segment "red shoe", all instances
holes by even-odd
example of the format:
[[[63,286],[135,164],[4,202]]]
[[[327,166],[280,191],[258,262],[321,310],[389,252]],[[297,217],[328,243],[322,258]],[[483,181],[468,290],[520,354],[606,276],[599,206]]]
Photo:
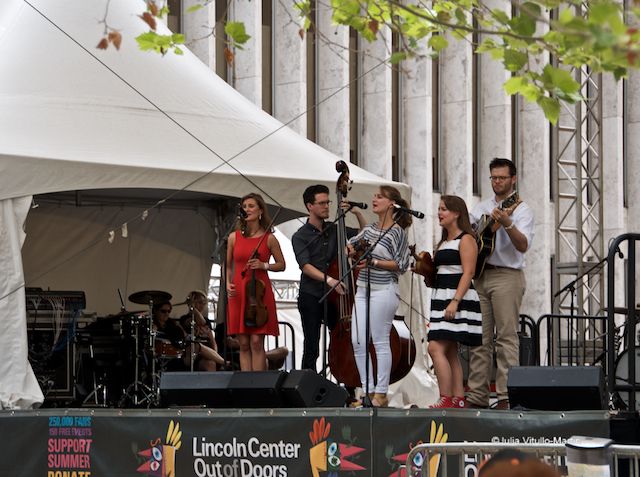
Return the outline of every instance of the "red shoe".
[[[453,400],[451,396],[440,396],[439,400],[431,406],[427,407],[431,409],[444,408],[451,408],[458,407],[454,405]]]
[[[464,397],[460,397],[454,396],[452,399],[453,406],[451,407],[458,408],[464,408],[466,407],[465,403],[465,399]]]

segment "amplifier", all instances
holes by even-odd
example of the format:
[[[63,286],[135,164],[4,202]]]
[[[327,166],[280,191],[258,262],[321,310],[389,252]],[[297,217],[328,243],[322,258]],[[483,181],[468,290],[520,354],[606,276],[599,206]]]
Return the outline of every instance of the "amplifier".
[[[57,330],[49,324],[28,324],[27,328],[29,360],[46,400],[71,400],[75,398],[75,385],[74,381],[75,369],[75,347],[73,337],[68,335],[66,327]]]

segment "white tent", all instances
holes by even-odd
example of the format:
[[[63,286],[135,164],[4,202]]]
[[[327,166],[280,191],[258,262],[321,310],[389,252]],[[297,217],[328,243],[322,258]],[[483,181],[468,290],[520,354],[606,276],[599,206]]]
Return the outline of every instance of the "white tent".
[[[260,191],[270,205],[284,208],[283,220],[303,211],[301,191],[311,183],[334,184],[337,177],[334,167],[338,158],[290,130],[244,98],[187,51],[184,56],[141,53],[133,39],[146,28],[137,16],[146,6],[142,0],[110,0],[107,23],[122,32],[124,40],[120,51],[95,49],[103,33],[106,0],[3,0],[0,4],[0,262],[3,272],[0,282],[0,318],[3,324],[0,346],[6,353],[0,366],[0,404],[4,407],[28,407],[43,399],[27,360],[24,284],[59,289],[86,289],[93,311],[109,312],[99,291],[110,294],[113,312],[116,284],[126,283],[125,291],[170,287],[177,294],[206,283],[216,236],[223,232],[221,220],[229,210],[211,197],[235,198],[252,191]],[[367,200],[380,184],[386,182],[362,169],[351,167],[352,200]],[[178,197],[146,212],[157,198],[168,197],[169,191],[184,190]],[[36,208],[30,210],[31,197],[37,195]],[[27,239],[21,255],[25,219]],[[396,184],[407,197],[408,187]],[[44,195],[68,191],[68,195]]]

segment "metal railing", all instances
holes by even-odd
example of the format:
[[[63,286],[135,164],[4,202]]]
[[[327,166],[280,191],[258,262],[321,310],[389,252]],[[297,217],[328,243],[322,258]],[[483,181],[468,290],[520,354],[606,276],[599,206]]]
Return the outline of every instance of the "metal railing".
[[[296,305],[299,291],[299,280],[270,279],[275,299],[279,306],[286,305]],[[219,298],[220,277],[211,275],[209,284],[208,293],[210,300],[210,306],[212,307],[218,302]],[[209,312],[215,312],[215,309],[211,308]]]
[[[627,353],[627,368],[624,376],[619,372],[608,372],[608,388],[610,393],[623,393],[628,397],[627,402],[628,409],[635,410],[637,405],[637,393],[639,389],[636,362],[638,358],[636,351],[636,337],[638,313],[636,301],[636,288],[637,284],[636,269],[636,248],[640,239],[640,234],[634,233],[619,235],[610,245],[607,260],[607,313],[609,330],[617,330],[615,319],[616,309],[615,305],[616,289],[616,263],[621,260],[626,259],[622,264],[625,269],[625,291],[626,305],[623,309],[627,317],[623,338],[625,350],[618,355],[615,341],[616,333],[610,332],[607,337],[608,348],[607,359],[608,369],[613,370],[619,367],[619,363],[625,352]],[[627,244],[626,257],[622,252],[620,246],[625,243]]]
[[[265,345],[267,351],[273,349],[280,347],[285,347],[290,351],[285,360],[284,369],[288,371],[296,369],[296,342],[295,331],[292,325],[287,322],[279,321],[278,323],[280,335],[276,336],[268,336]]]
[[[594,365],[599,364],[606,368],[605,360],[607,347],[607,316],[580,316],[561,314],[546,314],[539,317],[537,324],[537,334],[539,338],[546,336],[546,352],[543,354],[542,345],[538,340],[538,355],[545,358],[540,360],[543,365],[556,366]]]
[[[513,449],[534,455],[557,470],[561,475],[566,475],[566,446],[562,443],[541,443],[537,444],[476,442],[470,443],[431,443],[416,445],[408,454],[405,464],[402,468],[406,477],[440,477],[477,475],[477,468],[488,456],[505,449]],[[614,476],[625,475],[632,477],[640,477],[640,446],[612,445],[607,448],[611,452]],[[452,457],[457,457],[452,463]]]

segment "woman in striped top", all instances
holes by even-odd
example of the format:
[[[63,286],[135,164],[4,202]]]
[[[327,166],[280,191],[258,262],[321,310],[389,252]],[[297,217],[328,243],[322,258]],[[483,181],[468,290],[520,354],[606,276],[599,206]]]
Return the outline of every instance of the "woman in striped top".
[[[370,259],[362,262],[358,265],[359,273],[351,326],[354,354],[362,386],[366,391],[366,343],[370,340],[366,340],[367,292],[367,281],[370,277],[369,329],[375,350],[377,366],[376,378],[374,382],[373,368],[369,360],[369,396],[373,405],[384,407],[388,405],[387,393],[389,384],[392,359],[390,345],[390,335],[393,319],[399,302],[398,287],[398,276],[407,270],[409,263],[408,240],[405,230],[411,223],[411,215],[401,212],[394,218],[394,203],[404,207],[409,207],[396,188],[389,186],[381,186],[379,191],[373,196],[372,207],[373,212],[378,215],[378,221],[366,226],[354,237],[349,240],[349,252],[353,255],[353,244],[362,239],[366,239],[372,245],[379,241],[373,250]]]
[[[465,201],[459,197],[444,195],[441,199],[438,210],[438,217],[442,230],[442,237],[436,248],[434,259],[434,263],[437,268],[436,282],[432,291],[430,326],[428,337],[428,350],[432,360],[440,391],[440,398],[431,408],[464,407],[464,390],[462,369],[458,354],[458,343],[473,346],[482,344],[482,327],[479,297],[472,283],[478,252]]]

